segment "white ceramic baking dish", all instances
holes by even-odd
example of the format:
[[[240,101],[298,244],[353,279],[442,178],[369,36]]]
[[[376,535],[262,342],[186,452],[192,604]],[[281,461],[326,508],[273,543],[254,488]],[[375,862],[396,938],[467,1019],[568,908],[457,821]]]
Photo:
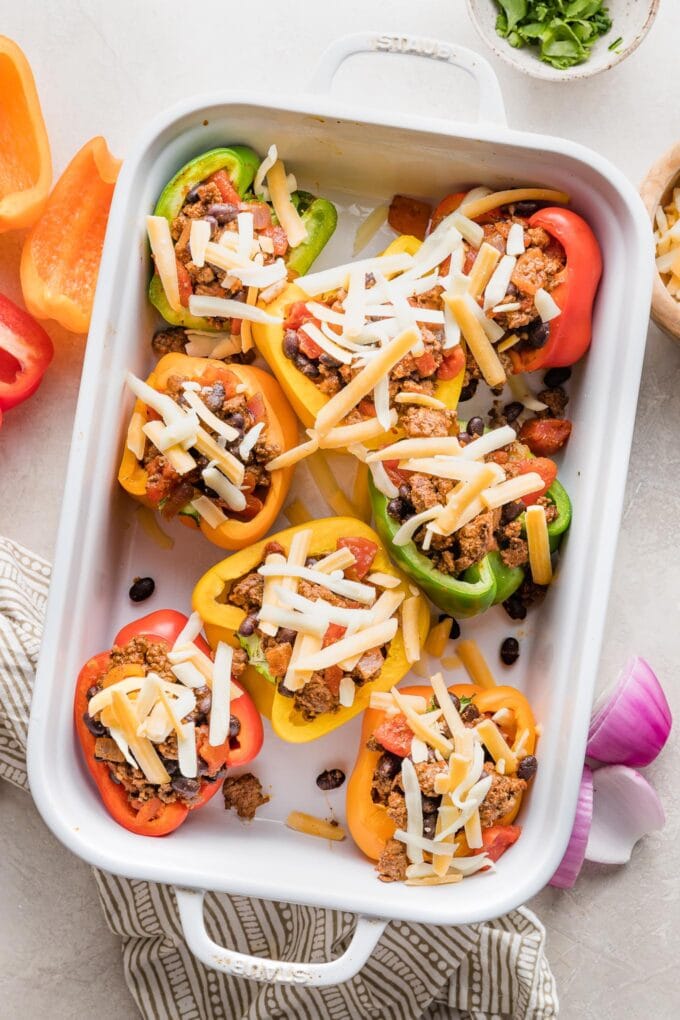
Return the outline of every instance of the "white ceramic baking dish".
[[[556,138],[527,134],[506,128],[498,84],[486,61],[454,45],[414,38],[362,35],[341,40],[327,51],[309,96],[270,101],[243,94],[219,93],[183,103],[152,124],[123,166],[112,208],[79,399],[29,736],[29,772],[33,796],[48,826],[75,853],[95,866],[126,876],[175,885],[188,944],[209,965],[258,979],[328,984],[347,979],[362,965],[388,919],[405,919],[439,925],[470,923],[497,916],[527,900],[548,881],[565,850],[573,819],[621,509],[647,325],[653,263],[647,217],[638,196],[617,169],[590,150]],[[344,819],[342,792],[325,796],[315,787],[315,776],[327,766],[351,767],[358,737],[358,720],[312,745],[287,746],[268,733],[256,770],[273,797],[251,825],[243,825],[215,800],[172,835],[159,841],[133,836],[110,820],[81,762],[72,727],[72,691],[79,667],[91,654],[108,647],[118,627],[136,614],[126,592],[134,575],[153,575],[158,593],[143,608],[188,608],[193,583],[221,554],[198,536],[178,527],[173,551],[160,550],[141,531],[131,502],[116,486],[115,476],[130,400],[122,385],[127,368],[144,375],[150,364],[149,337],[156,323],[145,295],[149,268],[143,223],[163,185],[189,157],[213,146],[238,141],[264,152],[273,140],[302,185],[338,200],[342,224],[319,265],[349,258],[356,225],[367,209],[398,191],[435,198],[465,185],[539,183],[568,191],[601,240],[606,268],[597,303],[592,350],[573,378],[570,413],[576,425],[560,471],[574,504],[574,521],[562,554],[558,578],[542,606],[518,629],[499,608],[465,625],[496,664],[500,640],[512,632],[522,637],[521,661],[503,675],[526,692],[543,726],[538,776],[521,814],[523,836],[492,873],[449,888],[416,888],[382,883],[350,840],[330,845],[287,829],[282,822],[293,808]],[[203,889],[344,909],[361,915],[348,953],[334,961],[312,966],[247,958],[213,944],[203,926]],[[335,70],[346,56],[360,51],[411,53],[462,67],[476,79],[480,92],[481,121],[473,125],[347,107],[327,95]],[[328,512],[301,467],[294,488],[320,517]]]

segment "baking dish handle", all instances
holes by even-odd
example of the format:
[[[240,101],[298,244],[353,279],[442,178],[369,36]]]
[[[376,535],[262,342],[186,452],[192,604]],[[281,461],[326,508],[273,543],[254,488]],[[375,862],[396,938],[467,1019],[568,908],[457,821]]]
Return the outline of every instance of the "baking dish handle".
[[[396,36],[367,32],[361,32],[342,37],[333,42],[322,54],[310,85],[312,92],[330,92],[334,76],[344,61],[351,56],[360,53],[392,53],[418,56],[451,64],[463,70],[475,80],[479,90],[479,121],[502,125],[506,124],[505,108],[498,80],[489,63],[475,52],[459,45],[419,36],[402,35]]]
[[[263,982],[299,984],[318,987],[339,984],[347,981],[357,974],[371,954],[387,924],[388,920],[359,915],[351,941],[346,951],[336,959],[320,963],[277,961],[245,954],[222,947],[211,939],[206,931],[203,911],[205,891],[174,887],[182,929],[188,948],[205,966],[232,976]]]

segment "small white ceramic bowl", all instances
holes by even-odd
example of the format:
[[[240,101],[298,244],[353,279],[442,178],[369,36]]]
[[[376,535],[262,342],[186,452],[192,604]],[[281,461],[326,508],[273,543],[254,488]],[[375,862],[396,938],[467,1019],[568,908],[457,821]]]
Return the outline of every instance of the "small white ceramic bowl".
[[[649,214],[653,230],[656,211],[659,205],[666,205],[672,197],[672,189],[680,184],[680,142],[678,142],[661,157],[651,168],[642,183],[640,192]],[[669,293],[657,271],[654,280],[651,313],[652,317],[657,324],[676,340],[680,340],[680,303]]]
[[[586,62],[564,70],[559,70],[540,60],[536,48],[527,46],[517,50],[496,33],[495,26],[498,8],[494,0],[467,0],[468,13],[480,36],[496,55],[507,63],[526,74],[544,80],[561,82],[590,77],[618,64],[635,50],[648,32],[658,11],[660,0],[606,0],[613,23],[612,29],[594,44],[590,57]],[[622,41],[616,52],[607,49],[620,36]]]

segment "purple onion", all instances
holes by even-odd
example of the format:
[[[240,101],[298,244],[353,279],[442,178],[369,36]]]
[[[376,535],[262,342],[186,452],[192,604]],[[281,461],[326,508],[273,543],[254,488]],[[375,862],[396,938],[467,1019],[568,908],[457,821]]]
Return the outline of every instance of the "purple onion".
[[[671,711],[658,679],[648,663],[640,657],[633,657],[624,666],[612,691],[606,692],[599,700],[591,720],[586,754],[591,758],[609,764],[619,764],[636,767],[648,765],[656,758],[667,741],[672,725]]]
[[[589,766],[584,765],[583,773],[578,797],[575,818],[571,834],[567,848],[558,868],[548,884],[558,888],[567,889],[573,887],[584,863],[593,813],[593,774]]]
[[[586,850],[586,860],[611,865],[621,865],[629,861],[636,843],[648,833],[662,829],[665,823],[665,813],[655,789],[637,770],[621,765],[608,765],[594,771],[593,779],[594,808]]]

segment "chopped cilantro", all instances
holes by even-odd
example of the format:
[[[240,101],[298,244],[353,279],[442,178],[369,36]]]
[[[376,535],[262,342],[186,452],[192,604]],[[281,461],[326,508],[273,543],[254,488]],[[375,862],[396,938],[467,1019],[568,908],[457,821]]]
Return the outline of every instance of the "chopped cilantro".
[[[494,0],[499,10],[495,31],[517,49],[526,45],[537,47],[540,59],[558,69],[565,69],[586,61],[596,40],[611,29],[612,23],[608,10],[602,0]],[[619,39],[608,48],[613,49],[623,40]]]

